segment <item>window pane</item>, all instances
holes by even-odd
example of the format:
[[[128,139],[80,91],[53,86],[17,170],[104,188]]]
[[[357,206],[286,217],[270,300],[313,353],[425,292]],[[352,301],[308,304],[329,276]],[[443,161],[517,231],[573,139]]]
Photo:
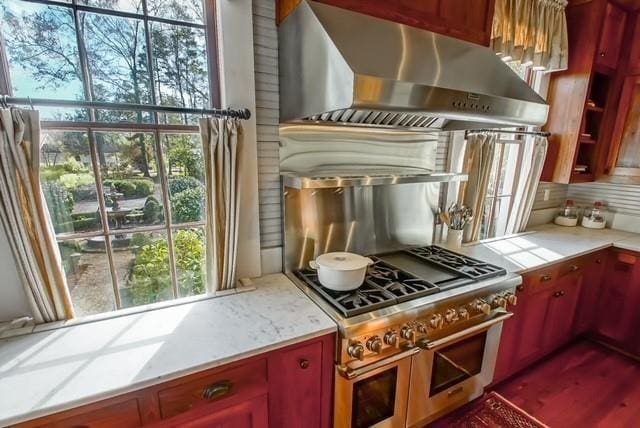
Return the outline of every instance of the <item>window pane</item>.
[[[143,225],[154,225],[164,223],[163,199],[157,169],[154,146],[154,136],[149,133],[132,133],[98,132],[96,136],[99,162],[101,166],[105,201],[109,220],[109,225],[112,230],[126,229]]]
[[[9,65],[14,94],[21,97],[32,96],[30,97],[57,99],[77,99],[84,100],[84,92],[74,24],[71,9],[64,7],[42,5],[12,0],[3,0],[0,6],[2,17],[2,29],[8,49]]]
[[[518,153],[521,146],[517,143],[513,144],[504,144],[504,152],[502,162],[500,166],[500,175],[497,188],[498,195],[510,195],[513,190],[513,186],[515,178],[518,159]]]
[[[105,250],[104,237],[95,237],[93,238],[63,241],[59,243],[63,266],[71,296],[76,316],[83,316],[112,311],[116,309],[112,280],[107,256]]]
[[[208,106],[209,92],[208,87],[205,34],[204,30],[157,23],[151,23],[153,45],[155,89],[158,103],[162,105],[202,108]]]
[[[204,175],[203,168],[204,164],[202,147],[199,135],[193,134],[162,134],[161,138],[167,164],[167,169],[172,219],[173,224],[196,222],[204,220]]]
[[[142,0],[78,0],[78,4],[83,4],[89,6],[122,11],[143,14]]]
[[[93,171],[87,134],[83,132],[72,132],[56,131],[43,134],[40,164],[40,178],[49,213],[56,233],[99,231],[102,227],[99,214],[95,178]]]
[[[203,227],[190,229],[178,230],[173,232],[174,245],[176,254],[176,265],[180,297],[202,294],[206,291],[204,276],[205,236]]]
[[[81,30],[84,37],[87,50],[87,55],[92,79],[94,98],[98,101],[118,102],[138,104],[151,102],[150,86],[148,71],[144,25],[142,20],[125,18],[91,13],[80,13],[80,20]],[[137,113],[141,121],[142,113]]]
[[[495,153],[492,164],[491,169],[488,186],[487,195],[490,196],[495,196],[497,188],[496,187],[496,182],[498,178],[499,166],[501,157],[501,153],[503,149],[504,145],[498,143],[495,147]]]
[[[147,6],[150,15],[162,18],[199,23],[203,23],[203,7],[202,0],[147,0]]]
[[[118,239],[128,239],[127,244],[123,243],[124,250],[118,253],[117,269],[120,282],[122,301],[123,307],[135,306],[169,300],[173,298],[172,292],[168,245],[165,232],[145,232],[141,233],[124,234],[114,237],[114,241]]]
[[[39,111],[40,119],[44,121],[70,121],[74,122],[81,121],[89,121],[89,115],[87,109],[77,109],[53,107],[44,107],[40,106],[36,108]]]
[[[511,197],[501,197],[496,199],[495,211],[491,227],[491,233],[490,237],[501,236],[505,235],[509,213]]]

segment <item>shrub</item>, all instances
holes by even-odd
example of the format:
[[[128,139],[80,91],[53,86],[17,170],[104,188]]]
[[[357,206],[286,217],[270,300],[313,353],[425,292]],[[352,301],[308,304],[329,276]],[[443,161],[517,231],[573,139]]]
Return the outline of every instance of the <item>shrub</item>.
[[[69,191],[63,186],[56,182],[42,182],[42,188],[53,225],[56,233],[68,232],[73,230],[70,222],[71,218],[70,218],[74,203],[73,197]]]
[[[183,191],[195,188],[199,188],[202,187],[202,183],[197,179],[193,177],[185,176],[175,177],[169,178],[168,182],[170,194],[174,196]]]
[[[73,173],[78,173],[89,172],[89,169],[81,162],[72,157],[71,157],[67,159],[67,161],[63,164],[63,168],[68,172]]]
[[[194,222],[199,221],[203,218],[204,206],[204,189],[200,187],[186,190],[179,193],[172,198],[172,220],[177,223]]]
[[[131,270],[129,286],[130,286],[133,303],[137,305],[153,303],[171,298],[171,279],[169,267],[169,258],[167,241],[163,239],[150,243],[146,243],[151,239],[147,236],[135,236],[140,234],[135,234],[132,238],[132,242],[143,243],[143,245],[136,254]],[[180,296],[186,296],[204,293],[205,289],[203,273],[204,253],[203,233],[199,230],[178,230],[175,235],[176,264],[180,291]]]
[[[90,213],[72,214],[73,221],[72,223],[74,232],[83,231],[96,229],[99,225],[99,216],[97,212],[95,213]]]
[[[154,182],[149,179],[137,178],[135,179],[110,179],[104,180],[103,185],[105,192],[108,192],[111,186],[114,186],[117,192],[122,193],[125,198],[139,198],[148,196],[153,194],[155,186]]]
[[[64,173],[59,178],[59,183],[69,190],[72,190],[83,186],[94,185],[94,178],[93,174],[89,173]]]
[[[164,219],[163,210],[162,206],[155,197],[149,196],[145,201],[143,208],[143,219],[146,224],[154,224],[160,222]]]

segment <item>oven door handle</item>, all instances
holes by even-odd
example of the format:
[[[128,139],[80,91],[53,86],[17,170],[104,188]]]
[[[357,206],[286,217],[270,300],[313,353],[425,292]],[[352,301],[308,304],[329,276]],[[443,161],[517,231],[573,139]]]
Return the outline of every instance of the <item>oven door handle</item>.
[[[506,312],[491,319],[458,332],[452,334],[440,339],[432,341],[426,340],[420,340],[417,344],[420,348],[428,350],[433,350],[479,332],[486,330],[494,325],[504,321],[512,317],[514,313]]]
[[[421,352],[421,348],[417,347],[412,347],[400,353],[378,361],[368,365],[354,369],[350,368],[347,366],[338,366],[338,373],[343,377],[350,380],[354,379],[362,375],[400,360],[418,353]]]

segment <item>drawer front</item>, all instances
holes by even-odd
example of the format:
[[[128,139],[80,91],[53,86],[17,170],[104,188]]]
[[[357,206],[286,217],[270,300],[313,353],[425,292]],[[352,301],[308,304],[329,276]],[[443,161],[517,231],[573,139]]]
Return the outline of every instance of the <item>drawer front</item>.
[[[582,274],[586,266],[594,259],[593,255],[585,255],[587,256],[578,257],[562,263],[559,267],[558,275],[559,277],[574,276],[578,276]]]
[[[123,428],[128,428],[139,427],[142,425],[137,398],[119,403],[110,405],[66,418],[55,420],[56,416],[43,418],[32,423],[28,423],[23,426],[32,426],[58,428],[110,428],[114,427]]]
[[[162,390],[158,392],[161,416],[164,419],[186,412],[194,408],[213,403],[222,403],[228,399],[254,395],[262,391],[267,391],[267,370],[265,358],[242,365],[217,371],[190,379],[181,384]]]
[[[553,265],[546,268],[540,269],[523,275],[523,284],[520,286],[524,296],[552,286],[557,279],[559,274],[558,265]]]

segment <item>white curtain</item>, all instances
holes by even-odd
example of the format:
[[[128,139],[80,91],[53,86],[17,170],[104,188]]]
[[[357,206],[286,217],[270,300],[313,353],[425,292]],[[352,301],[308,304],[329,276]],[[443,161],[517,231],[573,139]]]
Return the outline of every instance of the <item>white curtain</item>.
[[[208,292],[215,292],[235,288],[237,259],[239,204],[240,196],[237,184],[240,171],[239,159],[242,148],[242,128],[238,119],[221,119],[208,118],[200,120],[200,129],[202,138],[205,162],[207,224],[206,225],[206,273]]]
[[[568,64],[568,36],[565,9],[567,4],[567,0],[496,0],[492,29],[491,44],[494,51],[503,57],[507,57],[525,64],[532,64],[535,68],[549,71],[562,70],[566,69]]]
[[[468,181],[461,186],[461,198],[463,203],[472,209],[473,213],[473,219],[465,228],[463,240],[469,242],[478,240],[482,223],[482,214],[484,210],[485,199],[487,195],[488,185],[495,154],[495,148],[499,135],[495,133],[476,133],[468,136],[465,151],[465,158],[463,170],[469,177]]]
[[[533,206],[536,192],[543,168],[547,152],[548,142],[546,137],[542,136],[528,136],[523,144],[523,160],[521,169],[518,173],[519,181],[515,192],[513,196],[513,202],[510,213],[505,234],[510,234],[524,231],[527,225]]]
[[[38,111],[14,109],[0,109],[0,218],[17,265],[20,276],[36,322],[41,323],[73,318],[73,309],[65,277],[62,271],[60,253],[55,239],[55,235],[42,191],[39,178],[40,152],[40,128]]]

